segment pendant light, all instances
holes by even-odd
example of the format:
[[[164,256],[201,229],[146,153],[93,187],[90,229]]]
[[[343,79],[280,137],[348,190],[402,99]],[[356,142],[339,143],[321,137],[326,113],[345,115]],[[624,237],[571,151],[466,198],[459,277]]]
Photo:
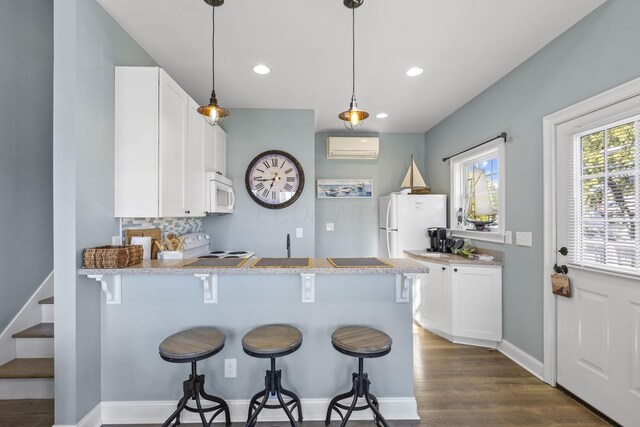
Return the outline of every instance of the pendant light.
[[[343,0],[344,5],[352,10],[352,95],[349,109],[339,114],[338,116],[343,122],[346,128],[352,130],[359,128],[362,124],[364,120],[368,118],[369,114],[368,112],[359,109],[357,103],[355,95],[355,9],[362,5],[365,0]]]
[[[224,4],[224,0],[204,0],[208,5],[212,6],[212,90],[209,105],[199,107],[197,111],[204,116],[206,121],[212,126],[221,124],[225,117],[229,116],[229,111],[219,106],[218,103],[215,91],[215,8]]]

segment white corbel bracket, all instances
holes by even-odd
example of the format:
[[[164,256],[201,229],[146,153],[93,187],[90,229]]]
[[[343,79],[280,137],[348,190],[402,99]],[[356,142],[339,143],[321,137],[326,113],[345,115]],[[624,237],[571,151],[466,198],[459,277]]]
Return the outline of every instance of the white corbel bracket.
[[[204,304],[218,304],[218,274],[194,274],[194,277],[198,278],[202,281],[203,285],[203,300]]]
[[[396,274],[396,282],[395,303],[410,303],[410,294],[413,284],[417,278],[418,274],[401,274]]]
[[[102,289],[106,296],[106,305],[121,305],[121,275],[117,274],[118,275],[112,275],[113,281],[112,290],[110,290],[106,278],[102,275],[88,275],[87,277],[95,280],[101,283]]]
[[[300,274],[301,278],[301,303],[315,303],[315,274]]]

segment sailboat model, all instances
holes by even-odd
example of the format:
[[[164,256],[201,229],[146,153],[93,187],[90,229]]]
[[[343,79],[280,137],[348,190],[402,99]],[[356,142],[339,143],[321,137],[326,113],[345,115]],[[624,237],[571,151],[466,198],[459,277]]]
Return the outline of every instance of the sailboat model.
[[[472,180],[470,183],[470,190],[466,208],[466,221],[474,226],[477,231],[483,231],[485,226],[494,223],[496,214],[491,202],[488,186],[487,177],[484,170],[474,166]]]
[[[426,184],[417,167],[412,154],[411,159],[411,165],[408,170],[401,184],[401,188],[410,188],[411,190],[410,194],[429,194],[431,190]]]

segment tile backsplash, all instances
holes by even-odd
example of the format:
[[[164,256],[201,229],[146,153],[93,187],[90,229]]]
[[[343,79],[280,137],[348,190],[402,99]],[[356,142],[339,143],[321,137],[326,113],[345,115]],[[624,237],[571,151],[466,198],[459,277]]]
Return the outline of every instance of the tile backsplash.
[[[202,218],[189,218],[177,217],[175,218],[121,218],[121,228],[123,232],[123,240],[124,238],[124,230],[135,229],[158,228],[162,230],[163,239],[167,233],[174,233],[178,235],[194,232],[202,232]]]

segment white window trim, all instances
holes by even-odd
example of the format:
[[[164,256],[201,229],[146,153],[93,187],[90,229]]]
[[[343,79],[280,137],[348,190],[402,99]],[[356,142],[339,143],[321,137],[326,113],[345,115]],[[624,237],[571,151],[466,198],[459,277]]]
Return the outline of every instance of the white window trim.
[[[454,157],[450,158],[450,214],[449,223],[452,236],[465,238],[466,237],[476,240],[504,243],[505,235],[506,208],[505,197],[506,176],[505,173],[505,145],[503,139],[496,139],[496,140]],[[462,193],[462,184],[460,167],[464,163],[481,158],[496,150],[498,155],[499,193],[499,202],[498,214],[500,219],[497,230],[489,232],[485,232],[465,230],[460,230],[453,228],[457,222],[457,212],[455,209],[455,204],[456,196]]]

